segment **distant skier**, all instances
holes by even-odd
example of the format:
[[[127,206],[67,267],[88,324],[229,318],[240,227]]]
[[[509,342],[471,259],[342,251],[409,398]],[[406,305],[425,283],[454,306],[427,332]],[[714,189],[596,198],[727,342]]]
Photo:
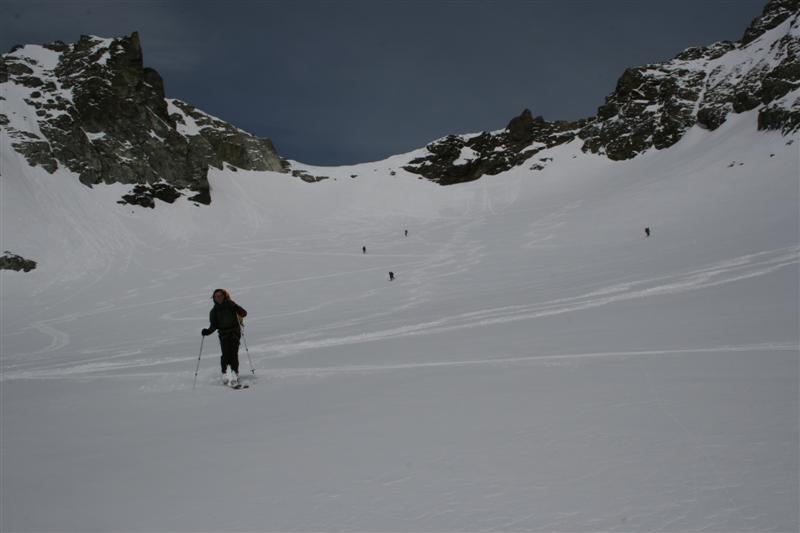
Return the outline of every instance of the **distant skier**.
[[[362,253],[365,254],[366,254],[366,246],[362,246]]]
[[[406,228],[405,233],[404,231],[406,238],[408,235],[408,231]]]
[[[650,237],[651,231],[649,227],[646,227],[645,230],[646,237]]]
[[[391,270],[389,273],[389,280],[392,281],[394,280],[394,274]]]
[[[202,336],[211,335],[214,331],[218,331],[222,355],[220,360],[224,383],[233,386],[238,385],[238,371],[239,367],[238,356],[241,334],[241,319],[247,315],[247,311],[235,303],[226,289],[216,289],[213,294],[214,305],[209,314],[210,327],[202,330]],[[229,365],[232,373],[230,383],[227,378],[227,366]]]

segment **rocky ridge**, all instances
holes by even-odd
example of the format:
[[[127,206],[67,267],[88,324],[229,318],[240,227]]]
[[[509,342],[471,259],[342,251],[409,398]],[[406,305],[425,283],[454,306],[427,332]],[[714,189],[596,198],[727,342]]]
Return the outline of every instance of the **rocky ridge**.
[[[57,42],[42,46],[18,46],[0,58],[0,86],[3,108],[0,117],[0,132],[30,163],[52,173],[61,165],[78,174],[83,184],[122,183],[133,186],[119,201],[153,208],[158,200],[170,203],[183,196],[199,203],[211,203],[207,174],[209,167],[286,172],[309,183],[327,179],[292,167],[278,155],[271,141],[254,136],[179,100],[165,98],[163,81],[156,71],[145,66],[137,32],[115,40],[83,35],[75,45]],[[724,123],[731,114],[757,110],[758,128],[790,134],[800,129],[800,0],[770,0],[737,42],[722,41],[706,47],[686,49],[670,61],[626,69],[595,116],[573,121],[548,121],[526,109],[502,130],[468,135],[451,135],[426,145],[426,154],[407,163],[403,169],[443,185],[470,181],[528,163],[533,171],[543,168],[551,161],[546,157],[530,160],[547,148],[578,140],[583,150],[617,160],[630,159],[650,149],[664,149],[676,143],[695,124],[713,131]]]
[[[598,109],[596,116],[576,121],[547,121],[526,109],[503,130],[470,135],[451,135],[427,145],[427,154],[411,161],[404,169],[444,185],[468,181],[499,173],[526,162],[543,149],[580,139],[583,151],[604,155],[613,160],[630,159],[652,148],[663,149],[674,145],[695,123],[712,131],[722,125],[730,114],[758,109],[758,129],[763,130],[778,130],[787,135],[800,129],[800,0],[770,0],[738,42],[719,42],[703,48],[688,48],[669,61],[627,69],[619,79],[615,89]],[[531,166],[533,170],[542,168],[548,161],[538,161]]]
[[[127,37],[112,40],[83,35],[75,45],[57,42],[42,46],[18,46],[0,58],[0,83],[4,110],[0,117],[0,127],[15,149],[26,157],[30,165],[37,165],[52,173],[61,165],[78,174],[81,182],[89,186],[101,183],[121,183],[135,185],[119,202],[153,207],[156,198],[170,203],[183,195],[196,202],[207,204],[211,201],[207,173],[210,166],[220,168],[225,164],[244,169],[286,171],[288,164],[280,157],[269,139],[260,139],[178,100],[165,98],[163,82],[157,71],[144,66],[139,36],[135,32]],[[6,113],[5,109],[28,111]]]
[[[27,272],[35,269],[37,265],[36,261],[31,260],[10,252],[11,251],[5,251],[1,257],[0,255],[0,270],[9,270]]]

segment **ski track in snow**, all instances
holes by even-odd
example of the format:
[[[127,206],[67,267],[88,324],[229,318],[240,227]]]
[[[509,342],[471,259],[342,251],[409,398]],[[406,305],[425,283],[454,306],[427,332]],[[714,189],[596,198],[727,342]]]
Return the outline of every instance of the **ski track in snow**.
[[[115,204],[124,186],[85,187],[63,167],[53,176],[3,149],[6,234],[43,267],[26,276],[4,272],[1,380],[4,389],[3,452],[8,521],[14,530],[245,530],[572,531],[797,530],[797,306],[798,275],[797,137],[756,130],[757,110],[732,114],[713,132],[694,127],[674,146],[619,163],[581,152],[579,141],[541,151],[559,162],[539,172],[524,168],[446,188],[402,174],[405,157],[348,168],[318,169],[334,178],[315,185],[249,171],[209,171],[215,203],[198,209],[183,201],[142,212]],[[256,373],[250,375],[247,351],[240,350],[241,381],[255,386],[241,397],[220,385],[216,337],[206,338],[196,392],[190,390],[212,285],[228,287],[250,312],[246,334]],[[754,41],[753,49],[787,30],[786,23]],[[240,456],[232,461],[222,453],[233,441]],[[348,180],[347,174],[369,172],[375,179]],[[643,227],[653,226],[655,238],[644,240]]]
[[[111,313],[120,314],[131,310],[197,300],[197,296],[193,294],[119,305],[100,301],[97,308],[32,322],[29,326],[14,329],[5,323],[3,337],[24,334],[32,329],[50,339],[49,345],[37,350],[3,355],[3,372],[0,380],[8,378],[17,366],[39,365],[41,361],[46,365],[54,353],[67,349],[70,345],[70,336],[56,326]],[[147,286],[129,290],[127,297],[137,298],[141,292],[164,288],[170,280],[187,271],[207,269],[214,258],[229,256],[231,249],[238,249],[241,259],[237,268],[245,272],[251,268],[248,263],[274,253],[296,255],[321,256],[360,257],[362,253],[346,253],[260,248],[256,244],[280,242],[287,244],[299,244],[309,240],[320,240],[328,243],[341,236],[335,235],[314,235],[296,238],[246,240],[219,247],[202,255],[191,255],[182,266],[166,271],[144,268],[155,273]],[[231,289],[236,292],[242,292],[338,278],[386,270],[385,265],[364,268],[336,271],[324,274],[298,277],[255,284],[232,284]],[[440,267],[453,264],[456,260],[450,252],[453,245],[450,241],[432,260],[425,261],[426,254],[393,254],[369,252],[368,258],[407,258],[412,260],[393,264],[391,268],[413,267],[425,262],[431,267]],[[113,269],[109,262],[90,284],[74,292],[68,297],[48,306],[48,309],[68,303],[90,288],[99,284]],[[254,318],[253,322],[270,318],[289,316],[316,311],[336,303],[340,300],[327,300],[304,310],[273,314]],[[134,260],[132,252],[128,251],[120,268],[125,271]],[[357,324],[358,320],[349,320],[329,325],[333,328]],[[346,236],[349,241],[358,242],[366,240],[364,234]],[[173,316],[178,310],[162,314],[163,319],[173,321],[178,320]],[[361,294],[357,298],[367,298],[384,289],[377,289]],[[371,315],[373,317],[392,314],[394,309]],[[153,347],[144,340],[139,346],[144,350]],[[228,274],[226,282],[237,281]],[[83,368],[88,361],[81,361],[78,366]],[[461,228],[455,235],[462,235],[465,229]],[[163,360],[156,359],[152,364],[161,364]],[[189,317],[180,320],[193,320]],[[56,362],[56,366],[64,365]]]
[[[73,313],[56,318],[33,322],[29,327],[51,338],[50,344],[46,347],[39,350],[8,355],[4,355],[4,363],[7,369],[9,361],[21,359],[29,359],[33,356],[50,354],[68,347],[70,343],[69,335],[52,326],[114,312],[118,313],[123,311],[196,299],[197,295],[179,296],[119,306],[111,305],[105,305],[100,308],[85,312]],[[234,287],[234,290],[241,291],[301,283],[316,280],[323,280],[386,269],[381,266],[342,272],[267,282],[260,284]],[[7,333],[3,336],[24,333],[28,328],[24,328],[11,333]],[[147,288],[159,288],[164,285],[160,280]],[[399,266],[403,266],[415,264],[416,263],[400,263]],[[172,320],[171,313],[166,313],[165,317]],[[286,314],[278,314],[272,316],[286,316]],[[288,313],[288,315],[297,314],[297,312]],[[205,320],[205,316],[199,320]]]
[[[600,287],[580,295],[530,304],[481,309],[417,323],[341,336],[329,335],[331,331],[367,326],[377,318],[392,315],[424,300],[425,284],[436,283],[436,270],[445,269],[437,276],[449,276],[460,271],[453,268],[456,262],[464,271],[480,259],[479,248],[467,244],[463,255],[451,251],[465,243],[469,223],[455,233],[450,243],[426,263],[408,263],[416,272],[412,279],[420,280],[419,287],[411,289],[412,298],[408,303],[370,315],[339,321],[313,329],[254,342],[249,347],[255,365],[262,368],[266,360],[286,357],[316,349],[424,335],[432,335],[575,312],[635,299],[677,294],[705,289],[769,274],[797,264],[800,259],[800,247],[795,246],[741,256],[682,273]],[[52,339],[44,349],[4,357],[2,379],[106,378],[119,376],[118,371],[151,368],[155,371],[160,366],[189,362],[193,356],[159,356],[158,344],[171,341],[163,339],[156,343],[143,343],[137,350],[109,347],[110,352],[78,361],[64,362],[51,358],[50,354],[69,349],[70,336],[54,326],[98,315],[175,302],[196,297],[185,296],[121,306],[107,305],[89,312],[72,314],[33,323],[31,327]],[[390,365],[262,370],[272,376],[284,377],[359,373],[456,365],[529,363],[593,357],[625,356],[714,351],[797,350],[798,345],[778,343],[723,347],[703,347],[661,351],[586,353],[499,358],[470,361],[453,361]],[[381,266],[239,287],[238,290],[260,288],[349,275],[385,269]],[[313,312],[335,302],[322,302],[315,306],[287,314]],[[162,317],[171,320],[194,320],[193,317],[177,319],[167,312]]]
[[[537,364],[557,365],[561,363],[578,362],[585,359],[672,356],[692,354],[746,352],[761,353],[765,352],[798,351],[800,345],[788,343],[761,343],[746,345],[726,345],[704,348],[674,348],[657,350],[590,352],[569,354],[548,354],[463,360],[371,365],[342,365],[338,366],[268,369],[257,370],[257,374],[268,378],[321,377],[341,375],[364,375],[392,371],[479,366],[507,366]],[[117,358],[125,358],[142,354],[139,350],[85,361],[80,364],[65,363],[63,368],[7,372],[3,379],[61,379],[68,378],[81,380],[94,379],[148,377],[176,378],[186,381],[186,376],[192,375],[189,371],[171,372],[158,371],[114,374],[114,371],[152,367],[174,363],[185,363],[197,358],[187,356],[175,357],[145,358],[115,362],[110,360]],[[246,362],[246,355],[240,354],[240,361]],[[242,375],[250,372],[242,366]]]
[[[671,276],[667,276],[601,288],[579,296],[553,300],[536,304],[511,306],[473,311],[426,322],[362,334],[280,344],[260,344],[255,349],[264,352],[278,352],[273,357],[280,357],[315,348],[375,341],[414,335],[443,333],[463,329],[531,319],[578,311],[638,298],[675,294],[707,288],[769,274],[785,267],[799,264],[798,247],[790,247],[770,252],[753,254],[718,263],[702,269]]]

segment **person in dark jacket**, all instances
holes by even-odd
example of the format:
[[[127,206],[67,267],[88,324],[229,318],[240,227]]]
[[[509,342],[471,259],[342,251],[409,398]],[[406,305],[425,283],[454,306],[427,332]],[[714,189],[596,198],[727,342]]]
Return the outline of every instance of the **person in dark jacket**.
[[[241,319],[247,315],[247,311],[234,302],[231,298],[229,293],[224,289],[216,289],[213,293],[214,305],[209,314],[210,327],[202,330],[202,335],[207,336],[218,331],[222,355],[220,360],[223,377],[223,381],[226,381],[227,367],[230,366],[232,373],[231,383],[235,385],[238,381],[238,352],[241,335]]]

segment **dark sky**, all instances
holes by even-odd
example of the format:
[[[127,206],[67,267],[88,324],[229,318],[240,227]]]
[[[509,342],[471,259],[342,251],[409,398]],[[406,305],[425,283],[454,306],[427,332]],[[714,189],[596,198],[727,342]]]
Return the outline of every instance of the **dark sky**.
[[[311,164],[346,164],[373,160],[415,149],[442,135],[499,129],[526,107],[550,120],[592,116],[625,68],[668,59],[687,47],[740,38],[749,21],[760,13],[766,0],[587,0],[485,1],[176,1],[0,0],[0,49],[5,52],[16,43],[75,42],[82,33],[108,37],[140,32],[146,65],[157,69],[164,79],[167,96],[181,99],[259,136],[271,138],[282,155]]]

